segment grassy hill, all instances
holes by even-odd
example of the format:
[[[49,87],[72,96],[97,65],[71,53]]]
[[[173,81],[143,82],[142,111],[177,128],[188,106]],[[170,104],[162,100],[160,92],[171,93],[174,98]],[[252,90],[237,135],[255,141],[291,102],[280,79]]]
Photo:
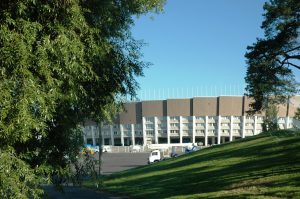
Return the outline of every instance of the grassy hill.
[[[104,189],[108,191],[115,192],[136,198],[143,198],[147,199],[154,198],[242,198],[300,198],[300,132],[284,131],[279,131],[271,133],[266,133],[229,143],[208,148],[173,159],[148,166],[141,167],[110,176],[104,179]]]

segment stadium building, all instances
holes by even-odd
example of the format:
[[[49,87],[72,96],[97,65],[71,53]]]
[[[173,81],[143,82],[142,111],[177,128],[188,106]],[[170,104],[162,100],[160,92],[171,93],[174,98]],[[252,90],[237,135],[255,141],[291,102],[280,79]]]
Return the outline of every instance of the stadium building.
[[[218,144],[258,134],[262,132],[262,125],[264,117],[264,113],[258,114],[251,116],[247,115],[251,99],[244,96],[221,96],[219,97],[197,97],[185,99],[177,99],[157,100],[136,102],[124,103],[124,112],[119,114],[113,124],[103,124],[100,132],[99,125],[91,121],[84,123],[84,141],[88,144],[98,145],[99,141],[99,132],[102,134],[102,142],[106,145],[121,146],[158,144],[170,145],[183,145],[187,143],[196,143],[206,145]],[[290,99],[288,103],[279,106],[278,120],[279,128],[284,129],[293,128],[293,118],[297,108],[300,104],[300,96],[295,96]]]

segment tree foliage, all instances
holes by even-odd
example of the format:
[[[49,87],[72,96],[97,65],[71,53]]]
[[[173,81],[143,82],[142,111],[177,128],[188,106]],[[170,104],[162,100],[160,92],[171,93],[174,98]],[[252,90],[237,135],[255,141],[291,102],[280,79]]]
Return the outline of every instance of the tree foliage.
[[[275,131],[279,129],[279,126],[277,120],[278,120],[277,116],[278,112],[278,107],[276,105],[272,104],[268,106],[265,111],[265,116],[264,121],[262,125],[262,128],[263,132],[271,131]]]
[[[143,69],[148,65],[141,60],[140,48],[142,43],[134,39],[130,33],[130,29],[134,22],[132,16],[139,15],[152,11],[157,12],[161,10],[165,0],[46,0],[42,1],[34,0],[1,0],[0,5],[0,125],[0,149],[5,150],[9,148],[16,152],[16,157],[23,160],[33,168],[39,165],[50,165],[54,167],[63,167],[67,164],[65,157],[74,154],[78,149],[81,137],[79,124],[87,118],[97,121],[110,117],[115,114],[119,99],[128,94],[134,96],[138,85],[134,77],[143,75]]]
[[[300,120],[300,107],[298,107],[295,113],[295,114],[294,118],[298,120]]]
[[[255,112],[266,108],[268,103],[281,103],[287,100],[288,96],[294,95],[297,91],[298,87],[293,74],[292,68],[297,70],[300,69],[300,42],[299,38],[300,16],[300,1],[296,0],[272,0],[264,4],[264,20],[261,27],[264,29],[265,34],[264,38],[260,38],[252,45],[247,47],[247,52],[245,56],[247,60],[247,71],[245,79],[247,84],[246,90],[248,96],[253,97],[255,101],[251,105],[253,111]]]
[[[35,175],[35,171],[28,166],[25,162],[16,157],[16,154],[10,150],[4,151],[0,150],[0,197],[4,199],[9,198],[40,198],[42,191],[37,188],[40,182],[39,178]]]

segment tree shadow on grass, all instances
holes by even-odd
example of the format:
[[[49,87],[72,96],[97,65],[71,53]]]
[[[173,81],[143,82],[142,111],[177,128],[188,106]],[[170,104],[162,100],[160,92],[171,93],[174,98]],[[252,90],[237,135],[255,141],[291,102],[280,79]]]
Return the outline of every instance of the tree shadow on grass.
[[[180,196],[184,195],[193,197],[194,194],[206,194],[207,198],[218,198],[217,196],[209,197],[210,193],[228,191],[235,189],[242,190],[241,194],[241,198],[247,198],[250,193],[244,193],[250,185],[244,183],[248,181],[255,181],[251,186],[258,187],[281,187],[288,183],[294,183],[294,187],[299,188],[299,183],[295,181],[300,177],[300,171],[299,149],[300,137],[296,137],[291,139],[280,139],[277,143],[259,144],[251,145],[241,148],[232,146],[221,145],[207,150],[213,150],[208,153],[204,150],[197,153],[173,160],[169,160],[156,165],[144,167],[117,175],[110,176],[109,179],[118,178],[133,178],[130,180],[126,180],[119,182],[110,181],[108,186],[115,187],[111,190],[117,191],[121,187],[124,192],[139,198],[163,198]],[[272,196],[280,195],[286,192],[279,190],[274,192],[262,193],[256,192],[257,196],[265,194]],[[267,182],[257,180],[274,176],[277,177],[281,184],[273,181]],[[210,161],[226,161],[227,158],[229,163],[221,166],[210,164]],[[299,175],[292,179],[281,179],[280,176],[295,173]],[[237,162],[231,163],[230,160],[241,156],[241,162]],[[288,195],[298,194],[297,191],[292,189]],[[195,164],[193,168],[184,169],[188,165],[192,165]],[[249,144],[240,142],[235,145]],[[228,199],[233,197],[225,195]],[[149,175],[143,175],[146,171]],[[219,198],[226,198],[224,195]],[[184,170],[179,170],[181,166]],[[179,169],[173,171],[169,169]],[[240,197],[235,195],[234,198]],[[260,140],[265,142],[265,139]]]
[[[270,156],[272,155],[275,156],[282,152],[290,154],[294,156],[293,152],[297,152],[298,148],[294,148],[293,144],[298,143],[300,144],[300,137],[298,137],[294,139],[284,140],[279,143],[275,143],[273,142],[269,144],[263,144],[264,139],[260,141],[263,142],[259,145],[242,146],[242,148],[238,147],[232,147],[228,149],[227,144],[215,146],[214,148],[208,148],[198,152],[194,152],[193,154],[188,154],[183,157],[179,157],[174,159],[167,160],[158,164],[154,164],[149,166],[143,166],[136,169],[130,170],[136,174],[134,175],[142,174],[146,172],[153,172],[167,170],[174,168],[184,167],[190,165],[197,163],[210,161],[215,160],[222,160],[226,161],[226,159],[231,158],[237,157],[256,158]],[[115,175],[110,176],[109,178],[114,178],[115,176],[122,177],[131,176],[131,172],[122,172]],[[274,148],[280,145],[285,149],[279,151],[277,150],[273,151],[268,149]],[[210,149],[214,149],[213,151]],[[206,152],[209,151],[209,153]],[[286,157],[289,158],[289,156]]]
[[[263,161],[265,162],[250,161],[212,171],[200,171],[208,168],[205,167],[201,168],[197,168],[160,175],[142,178],[135,180],[122,183],[111,184],[111,186],[120,186],[131,194],[135,195],[134,190],[143,190],[143,194],[139,197],[146,198],[153,197],[162,198],[179,195],[191,195],[199,193],[203,193],[216,192],[230,189],[233,184],[238,184],[247,180],[253,180],[270,176],[279,176],[297,172],[300,173],[300,162],[297,163],[298,167],[291,169],[281,169],[284,167],[286,168],[290,165],[282,165],[277,169],[273,166],[273,170],[268,170],[269,166],[270,165],[260,166],[266,162],[270,162],[270,158]],[[269,184],[262,183],[258,183],[250,186],[266,186]],[[236,172],[235,175],[228,175],[229,173]],[[257,172],[262,169],[266,170],[263,172]],[[244,188],[241,186],[239,187],[234,187],[239,189]],[[249,185],[242,185],[246,187]]]

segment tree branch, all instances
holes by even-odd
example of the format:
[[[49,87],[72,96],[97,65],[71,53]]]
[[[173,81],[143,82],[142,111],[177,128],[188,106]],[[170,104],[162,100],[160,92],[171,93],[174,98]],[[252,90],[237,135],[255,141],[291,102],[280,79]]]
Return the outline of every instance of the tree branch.
[[[300,66],[294,64],[289,62],[286,63],[295,67],[300,70]]]
[[[291,59],[295,59],[300,60],[300,55],[289,55],[286,53],[282,56],[286,57],[282,60],[281,60],[278,58],[276,58],[276,61],[280,64],[281,68],[284,64],[287,64],[293,66],[298,69],[300,70],[300,66],[292,63],[287,60]],[[300,48],[300,46],[298,47],[296,48]],[[294,50],[296,49],[295,47]]]
[[[291,56],[287,54],[286,57],[286,59],[300,59],[300,55],[295,55]]]
[[[300,46],[298,46],[296,47],[291,49],[285,52],[282,53],[286,54],[295,50],[300,49]]]

